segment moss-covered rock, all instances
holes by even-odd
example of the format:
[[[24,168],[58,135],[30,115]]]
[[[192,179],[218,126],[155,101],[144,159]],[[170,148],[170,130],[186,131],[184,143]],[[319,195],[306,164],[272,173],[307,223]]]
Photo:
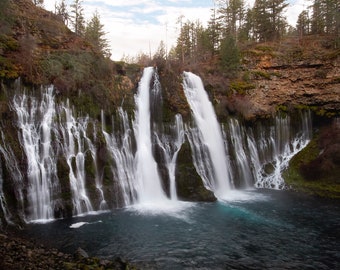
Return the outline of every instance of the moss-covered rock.
[[[319,135],[315,136],[311,142],[291,160],[289,168],[284,172],[283,176],[287,184],[296,190],[323,197],[340,198],[340,129],[340,125],[335,122],[334,123],[321,129]]]
[[[212,192],[206,189],[204,185],[193,164],[190,147],[188,142],[183,144],[183,145],[178,155],[178,165],[176,170],[176,174],[177,194],[179,199],[187,201],[202,201],[211,202],[216,201],[216,198]]]

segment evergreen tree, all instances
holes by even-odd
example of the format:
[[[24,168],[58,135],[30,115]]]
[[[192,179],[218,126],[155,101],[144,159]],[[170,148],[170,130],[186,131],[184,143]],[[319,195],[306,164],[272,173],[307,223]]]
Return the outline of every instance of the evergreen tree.
[[[314,0],[312,7],[311,30],[313,34],[332,34],[339,35],[339,24],[340,4],[339,0]]]
[[[270,23],[270,14],[268,13],[266,0],[256,0],[253,8],[254,22],[254,35],[256,40],[261,42],[269,40],[271,38],[270,31],[271,30]]]
[[[211,43],[212,51],[213,55],[216,52],[220,45],[221,33],[221,24],[219,20],[217,18],[217,13],[215,7],[211,10],[212,12],[212,14],[208,23],[207,33],[209,37]]]
[[[222,34],[224,38],[225,37],[229,35],[232,35],[237,41],[238,32],[240,28],[241,28],[244,21],[245,15],[244,0],[220,0],[218,1],[219,7],[218,12],[220,16],[219,17],[220,22],[222,26],[223,32]]]
[[[55,14],[59,16],[61,18],[65,25],[68,25],[69,15],[67,10],[67,6],[65,2],[65,0],[61,0],[59,4],[55,3]]]
[[[235,39],[231,36],[229,36],[227,37],[221,41],[220,56],[220,66],[222,70],[227,72],[229,76],[233,77],[239,68],[240,64],[240,54]]]
[[[283,17],[283,13],[288,5],[285,0],[272,0],[268,1],[264,0],[256,0],[253,9],[255,34],[258,41],[267,41],[279,39],[284,34],[287,25],[285,17]]]
[[[179,18],[180,27],[180,33],[178,38],[177,39],[176,53],[178,57],[181,61],[182,63],[187,62],[189,62],[192,54],[193,42],[192,37],[192,33],[193,23],[189,21],[188,21],[183,24],[182,22],[182,18]]]
[[[254,35],[255,31],[254,24],[254,10],[252,9],[248,9],[246,12],[244,23],[243,23],[241,28],[239,30],[239,41],[242,42],[253,40],[255,39]]]
[[[109,57],[110,57],[110,52],[108,43],[107,39],[104,38],[105,33],[103,30],[104,25],[100,23],[100,17],[97,11],[96,10],[91,19],[88,23],[85,30],[85,39],[89,42],[94,46],[96,50],[100,51],[104,56]]]
[[[44,0],[33,0],[34,5],[39,6],[43,6]]]
[[[72,10],[71,11],[72,15],[71,16],[73,29],[76,34],[82,36],[84,35],[85,27],[85,20],[83,14],[82,0],[74,0],[74,2],[71,6]]]
[[[299,14],[296,26],[297,31],[300,37],[301,36],[308,35],[310,32],[310,22],[309,15],[307,10],[304,10]]]

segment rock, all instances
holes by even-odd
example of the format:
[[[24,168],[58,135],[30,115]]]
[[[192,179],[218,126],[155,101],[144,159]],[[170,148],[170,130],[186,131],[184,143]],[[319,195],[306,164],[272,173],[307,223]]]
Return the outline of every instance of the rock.
[[[89,258],[89,256],[86,251],[85,251],[81,248],[79,247],[75,253],[75,257],[79,259],[88,258]]]
[[[189,144],[187,142],[183,144],[182,148],[178,154],[178,166],[176,170],[176,182],[177,194],[179,199],[187,201],[197,201],[212,202],[217,200],[213,193],[205,188],[201,178],[197,173],[195,167],[194,167]]]

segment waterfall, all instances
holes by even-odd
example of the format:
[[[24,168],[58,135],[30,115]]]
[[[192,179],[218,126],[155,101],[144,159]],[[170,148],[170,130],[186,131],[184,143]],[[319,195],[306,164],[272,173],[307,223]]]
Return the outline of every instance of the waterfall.
[[[19,169],[18,162],[9,144],[5,142],[5,137],[3,131],[1,131],[1,137],[2,141],[0,144],[0,154],[2,155],[4,163],[9,174],[6,180],[12,182],[15,187],[14,194],[16,201],[16,206],[19,214],[22,218],[24,215],[24,206],[23,183],[23,176]],[[5,178],[4,180],[3,175],[3,166],[0,158],[0,171],[1,169],[0,176],[0,197],[2,209],[3,213],[4,213],[4,217],[7,223],[12,223],[11,219],[13,215],[10,212],[7,205],[6,195],[3,190]]]
[[[7,204],[4,192],[3,191],[3,176],[2,165],[0,161],[0,210],[3,214],[4,218],[7,223],[10,223],[11,221],[11,215],[7,207]],[[2,225],[0,219],[0,226]],[[0,148],[1,150],[1,146],[0,144]]]
[[[237,119],[231,118],[229,121],[229,136],[234,154],[235,158],[235,165],[233,166],[235,173],[236,177],[240,180],[240,187],[245,188],[250,188],[253,184],[253,177],[251,173],[250,161],[247,155],[248,151],[247,150],[247,142],[244,137],[248,135],[247,134]],[[228,137],[225,137],[226,142]]]
[[[261,139],[259,143],[257,143],[257,147],[252,147],[252,153],[253,163],[257,165],[255,167],[256,173],[255,186],[259,188],[269,188],[280,189],[285,188],[284,180],[282,177],[282,172],[287,169],[291,158],[304,148],[309,142],[312,136],[312,123],[310,110],[301,113],[299,121],[300,125],[295,130],[292,125],[290,116],[281,117],[277,116],[275,120],[275,125],[270,129],[270,133],[266,134],[263,128],[260,128],[259,135]],[[251,145],[255,145],[253,141]],[[255,139],[250,139],[251,141]]]
[[[19,138],[19,145],[15,145],[9,134],[4,134],[8,127],[1,130],[0,147],[0,209],[2,221],[8,223],[19,218],[26,222],[31,222],[52,220],[56,217],[87,214],[93,211],[107,210],[112,207],[139,206],[150,205],[152,210],[170,211],[168,206],[178,206],[175,175],[178,155],[186,137],[191,147],[193,164],[205,187],[214,192],[219,199],[233,199],[238,189],[262,188],[285,189],[285,184],[282,175],[292,157],[307,145],[312,135],[311,113],[305,110],[298,115],[278,115],[275,119],[246,124],[240,119],[230,117],[222,126],[217,121],[213,107],[199,77],[189,72],[184,72],[183,77],[184,92],[192,112],[192,121],[184,123],[180,114],[176,114],[174,123],[162,123],[162,91],[156,70],[151,67],[145,68],[135,96],[134,119],[129,118],[128,113],[121,108],[117,108],[117,114],[112,117],[112,127],[106,128],[102,111],[102,128],[98,128],[99,124],[88,116],[77,116],[68,102],[56,104],[52,86],[42,90],[39,98],[34,95],[18,94],[13,97],[10,106],[17,120],[14,124]],[[5,121],[1,120],[0,125],[4,125]],[[16,213],[11,213],[12,209],[16,209]]]
[[[213,107],[203,86],[201,79],[197,76],[189,72],[184,72],[184,81],[183,79],[184,92],[191,109],[197,128],[198,129],[192,128],[190,130],[191,147],[196,149],[194,151],[194,158],[196,169],[201,176],[206,186],[214,192],[217,197],[221,198],[226,197],[228,192],[231,189],[230,176],[228,171],[229,163],[226,152],[220,124],[218,122]],[[206,171],[210,173],[202,173],[202,171]]]
[[[163,190],[157,164],[153,156],[152,150],[151,135],[150,110],[150,84],[153,77],[154,71],[153,67],[149,67],[144,69],[143,75],[138,87],[138,92],[135,98],[136,106],[134,126],[137,150],[135,158],[136,166],[136,178],[137,182],[136,191],[137,189],[138,202],[142,204],[156,204],[168,200]]]
[[[61,106],[59,114],[60,116],[60,125],[63,141],[63,149],[67,164],[69,168],[69,178],[73,204],[73,214],[78,215],[93,211],[93,208],[90,200],[87,195],[85,184],[85,139],[87,138],[86,131],[88,122],[88,118],[80,119],[77,121],[73,116],[72,111],[68,103],[65,105]]]
[[[170,186],[170,197],[172,201],[177,201],[176,181],[175,177],[177,157],[183,143],[184,143],[185,135],[183,122],[182,117],[179,113],[175,117],[175,124],[170,127],[170,135],[162,134],[161,140],[157,134],[157,144],[161,147],[165,162],[168,173]]]
[[[132,130],[130,127],[127,113],[123,111],[123,109],[119,107],[118,112],[121,124],[119,128],[120,132],[116,135],[114,133],[110,134],[105,131],[105,126],[103,112],[102,113],[102,131],[104,135],[107,146],[108,151],[110,155],[114,162],[111,166],[111,170],[112,174],[118,183],[118,189],[121,193],[122,198],[123,202],[117,202],[117,205],[127,206],[132,204],[137,201],[136,187],[135,186],[134,181],[136,177],[135,174],[135,170],[134,154],[132,148]],[[120,196],[117,194],[117,198]]]
[[[107,202],[106,202],[103,190],[103,183],[102,178],[99,174],[99,172],[97,164],[97,150],[93,142],[86,136],[83,138],[87,141],[88,148],[91,154],[93,166],[94,166],[95,180],[95,186],[97,191],[99,195],[99,210],[106,210],[108,209]],[[94,141],[96,141],[96,137],[97,131],[95,127],[95,125],[93,125],[93,129],[94,127],[93,133]]]
[[[27,157],[28,164],[27,175],[29,182],[27,188],[27,198],[29,205],[29,221],[44,220],[48,220],[53,219],[53,202],[52,198],[54,194],[58,192],[59,187],[58,178],[56,171],[56,157],[51,144],[51,138],[53,127],[53,119],[55,115],[55,107],[53,94],[53,87],[49,87],[43,95],[41,102],[32,97],[30,98],[24,94],[20,96],[14,97],[12,105],[18,117],[18,126],[20,131],[19,140]]]

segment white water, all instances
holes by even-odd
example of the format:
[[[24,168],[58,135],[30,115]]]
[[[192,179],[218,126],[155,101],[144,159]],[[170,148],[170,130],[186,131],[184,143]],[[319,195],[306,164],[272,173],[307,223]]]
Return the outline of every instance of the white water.
[[[49,87],[43,95],[41,102],[32,97],[30,98],[24,94],[20,96],[14,97],[12,105],[18,117],[18,125],[20,132],[19,139],[27,157],[28,163],[27,175],[29,182],[27,192],[27,197],[30,211],[29,212],[28,221],[41,220],[48,220],[53,219],[53,202],[52,197],[54,192],[57,192],[59,187],[58,178],[56,172],[56,164],[55,155],[51,146],[51,138],[53,126],[53,119],[55,115],[55,106],[53,94],[53,87]]]
[[[161,139],[157,136],[157,144],[161,147],[164,157],[168,173],[170,185],[170,196],[171,200],[176,201],[178,200],[176,188],[176,181],[175,176],[177,161],[178,154],[185,139],[185,135],[182,117],[179,113],[175,117],[175,124],[171,127],[171,134],[167,136],[164,133]]]
[[[139,211],[149,211],[157,213],[175,212],[185,206],[177,201],[175,174],[178,154],[185,139],[182,117],[177,114],[175,124],[167,126],[153,122],[158,117],[150,115],[150,107],[156,114],[159,109],[154,101],[161,99],[160,84],[152,68],[146,68],[135,97],[136,104],[135,119],[131,125],[128,115],[122,108],[118,109],[119,126],[112,128],[112,133],[106,132],[104,118],[102,117],[102,134],[98,133],[98,142],[95,122],[86,117],[75,117],[68,103],[60,105],[55,104],[52,87],[42,94],[41,100],[24,94],[15,96],[11,105],[18,118],[18,134],[23,153],[27,158],[27,171],[21,174],[18,161],[3,135],[0,145],[0,153],[4,162],[1,169],[9,173],[10,179],[0,179],[0,209],[4,214],[4,220],[9,224],[13,215],[8,211],[6,196],[1,188],[3,182],[9,181],[15,188],[14,193],[19,216],[29,222],[46,221],[54,219],[54,212],[62,217],[65,204],[61,194],[56,163],[66,164],[70,186],[62,189],[70,192],[73,208],[73,215],[83,215],[95,211],[105,210],[112,206],[117,207],[132,206]],[[234,200],[243,196],[237,189],[251,187],[280,189],[285,188],[282,172],[287,168],[290,159],[308,143],[312,133],[311,124],[311,116],[309,112],[302,114],[300,120],[293,123],[289,116],[276,118],[272,125],[255,124],[253,128],[247,127],[235,119],[229,119],[222,128],[217,121],[213,108],[199,78],[191,73],[184,73],[184,88],[196,122],[191,125],[185,124],[185,131],[193,153],[194,164],[206,187],[212,190],[219,199]],[[110,154],[104,168],[111,168],[112,183],[103,183],[104,169],[98,160],[96,147],[101,138],[104,134],[106,151]],[[155,148],[162,161],[162,173],[168,175],[170,200],[163,189],[158,165],[153,155]],[[85,161],[91,171],[86,176]],[[105,198],[106,194],[110,196],[107,203]],[[93,134],[87,134],[89,130],[93,130]],[[93,129],[87,127],[93,124]]]
[[[122,202],[117,201],[117,205],[127,206],[132,204],[137,201],[137,194],[136,188],[134,183],[136,178],[135,173],[136,172],[134,158],[134,154],[132,148],[132,131],[130,127],[127,113],[120,108],[119,107],[118,111],[121,123],[120,129],[120,133],[116,135],[112,132],[112,134],[106,133],[105,128],[104,117],[102,113],[102,125],[103,123],[102,131],[104,135],[107,146],[108,151],[110,155],[114,162],[111,167],[111,171],[114,178],[118,183],[118,188],[121,193],[122,198]],[[117,194],[117,198],[120,196]]]
[[[164,193],[161,183],[161,179],[158,170],[157,164],[153,156],[152,150],[151,135],[150,112],[150,84],[153,77],[154,71],[153,67],[149,67],[144,69],[143,75],[138,87],[138,92],[135,97],[136,109],[135,114],[134,129],[135,133],[137,150],[135,158],[136,166],[136,188],[138,200],[138,203],[145,205],[150,205],[163,204],[169,200]]]
[[[246,153],[246,142],[244,139],[247,133],[245,132],[237,119],[231,118],[229,122],[229,127],[231,143],[233,147],[235,154],[235,163],[234,167],[237,174],[237,178],[242,179],[241,188],[247,188],[252,187],[253,179],[251,172],[249,160]],[[224,139],[227,140],[227,138]]]
[[[256,170],[255,186],[259,188],[267,188],[280,189],[285,188],[285,183],[281,173],[288,168],[289,162],[292,158],[308,144],[312,136],[312,130],[311,115],[309,111],[301,113],[301,125],[299,128],[298,132],[294,132],[291,126],[291,121],[289,116],[284,117],[286,118],[276,117],[275,126],[271,129],[270,136],[267,136],[261,132],[262,142],[257,144],[257,147],[251,147],[251,154]],[[251,145],[255,145],[253,141]],[[265,138],[269,138],[266,141]]]
[[[184,77],[183,84],[186,97],[189,104],[198,129],[190,129],[191,135],[189,137],[192,149],[199,147],[202,149],[195,149],[194,160],[202,160],[204,161],[199,163],[195,162],[196,169],[204,181],[206,186],[215,193],[218,198],[226,197],[231,188],[230,177],[228,170],[229,166],[220,124],[218,122],[212,105],[205,90],[201,79],[195,74],[188,72],[184,72]],[[211,173],[201,173],[203,172],[211,171]],[[202,157],[197,157],[198,153]],[[210,164],[206,161],[210,159]]]
[[[7,176],[7,180],[11,179],[16,188],[14,192],[14,195],[17,202],[17,207],[19,215],[24,218],[24,206],[23,183],[23,177],[21,172],[20,172],[17,160],[9,144],[6,143],[4,134],[1,130],[1,138],[2,140],[0,144],[0,153],[2,156],[4,163],[9,174]],[[0,163],[0,170],[1,170],[0,175],[0,201],[4,217],[7,223],[12,223],[12,215],[9,210],[7,206],[7,202],[5,193],[3,191],[4,180],[3,175],[3,169]],[[0,158],[0,162],[2,164],[1,159]]]
[[[60,127],[62,135],[64,155],[69,168],[69,178],[73,204],[73,214],[78,215],[93,211],[93,208],[91,202],[88,197],[85,185],[85,138],[87,138],[86,131],[88,120],[87,118],[76,120],[73,116],[72,111],[68,103],[62,107],[60,113]]]

